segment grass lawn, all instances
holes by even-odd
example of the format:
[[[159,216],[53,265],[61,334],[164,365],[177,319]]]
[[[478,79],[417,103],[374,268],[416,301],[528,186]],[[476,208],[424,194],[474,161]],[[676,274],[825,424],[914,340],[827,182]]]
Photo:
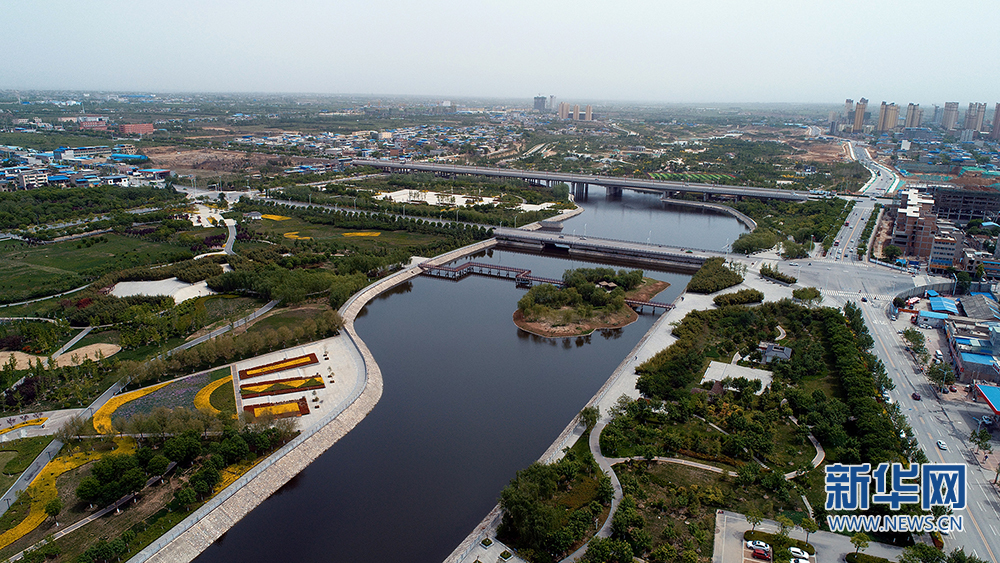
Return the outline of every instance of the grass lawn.
[[[775,448],[774,453],[766,458],[773,469],[786,473],[800,467],[805,463],[812,460],[816,452],[815,448],[808,439],[800,440],[796,437],[797,429],[793,423],[787,421],[783,424],[779,424],[773,427]]]
[[[296,308],[282,311],[262,319],[254,323],[247,331],[262,332],[271,329],[276,330],[282,327],[292,328],[297,325],[302,321],[309,318],[313,318],[322,313],[322,309],[308,308]]]
[[[166,262],[173,255],[188,249],[171,244],[150,242],[109,233],[104,236],[109,242],[95,244],[89,247],[80,245],[78,241],[68,241],[32,247],[17,241],[0,241],[0,254],[4,255],[4,260],[0,262],[0,293],[19,299],[23,295],[25,299],[35,291],[42,290],[56,294],[85,284],[84,273]]]
[[[222,412],[227,412],[236,413],[236,403],[233,385],[229,384],[223,384],[212,392],[209,402],[211,406]],[[229,377],[230,372],[229,368],[223,368],[212,373],[224,372],[222,376]],[[213,377],[214,380],[219,378]]]
[[[53,436],[39,436],[41,437],[24,438],[0,444],[0,450],[16,452],[16,455],[5,464],[3,468],[3,474],[16,476],[25,471],[28,467],[47,445],[53,440]]]
[[[361,249],[367,249],[374,248],[378,245],[392,247],[430,244],[444,238],[436,235],[415,233],[403,231],[366,230],[338,228],[329,225],[309,223],[297,217],[291,217],[286,220],[277,221],[265,219],[259,223],[258,230],[263,233],[283,236],[282,241],[290,245],[296,241],[291,238],[283,238],[288,233],[293,233],[299,237],[307,237],[317,240],[326,240],[352,244]],[[376,236],[361,236],[345,237],[343,233],[357,233],[355,232],[380,233]]]

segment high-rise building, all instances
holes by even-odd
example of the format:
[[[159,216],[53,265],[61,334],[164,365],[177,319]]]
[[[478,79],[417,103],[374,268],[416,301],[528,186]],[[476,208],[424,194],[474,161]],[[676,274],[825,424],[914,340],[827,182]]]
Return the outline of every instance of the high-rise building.
[[[994,140],[1000,140],[1000,103],[997,103],[995,106],[994,114],[992,122],[992,129],[990,134],[990,138]]]
[[[551,112],[556,110],[555,101],[555,96],[550,94],[549,99],[548,108]]]
[[[592,106],[591,105],[587,105],[585,109],[585,120],[588,121],[592,121],[593,119],[592,110]]]
[[[573,107],[572,115],[572,119],[575,120],[579,120],[580,118],[580,108],[579,104],[575,104]]]
[[[935,125],[940,125],[942,117],[942,111],[939,105],[933,104],[934,110],[932,117],[931,123]]]
[[[946,130],[955,130],[958,119],[958,102],[947,102],[945,105],[941,123],[941,127]]]
[[[853,124],[853,133],[862,133],[864,129],[865,116],[868,100],[865,98],[861,98],[855,106],[855,114]]]
[[[546,109],[546,104],[547,98],[544,96],[535,96],[534,99],[534,104],[533,109],[537,111],[544,112]]]
[[[922,116],[922,111],[918,104],[909,103],[907,107],[907,111],[905,119],[904,126],[908,128],[921,126]]]
[[[887,104],[883,101],[880,107],[879,119],[878,120],[877,131],[882,132],[891,131],[895,129],[898,124],[898,119],[899,107],[894,103]]]
[[[559,119],[563,119],[564,120],[569,118],[570,106],[564,102],[560,102],[558,109],[558,115]]]
[[[963,129],[975,131],[980,131],[985,118],[986,104],[984,103],[980,103],[970,102],[965,117],[964,125]]]
[[[849,120],[851,115],[854,110],[854,103],[852,99],[846,99],[845,104],[844,114],[843,116],[845,120]]]

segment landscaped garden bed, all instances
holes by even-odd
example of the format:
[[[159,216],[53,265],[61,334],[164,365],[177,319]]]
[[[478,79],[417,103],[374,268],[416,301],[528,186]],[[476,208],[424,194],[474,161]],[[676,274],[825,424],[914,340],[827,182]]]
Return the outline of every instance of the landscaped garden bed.
[[[318,357],[313,353],[310,354],[287,359],[244,370],[240,370],[238,373],[240,380],[244,379],[261,376],[273,373],[306,366],[318,363]]]
[[[244,406],[244,411],[248,412],[255,417],[269,416],[275,418],[282,418],[303,416],[309,414],[308,402],[306,398],[301,398],[297,400],[274,403],[268,403],[256,405],[248,405]]]
[[[246,399],[264,396],[269,396],[324,388],[325,386],[321,376],[317,375],[312,377],[307,377],[289,378],[264,382],[256,384],[249,384],[240,386],[240,392],[241,398]]]

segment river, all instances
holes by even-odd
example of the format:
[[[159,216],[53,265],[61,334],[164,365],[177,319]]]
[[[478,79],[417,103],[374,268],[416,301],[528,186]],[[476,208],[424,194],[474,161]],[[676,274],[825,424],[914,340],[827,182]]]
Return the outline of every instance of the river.
[[[196,559],[200,563],[243,561],[403,562],[438,563],[444,559],[496,503],[501,488],[520,470],[536,460],[609,376],[657,318],[648,313],[627,327],[578,338],[544,339],[519,331],[510,318],[523,291],[508,280],[471,276],[459,282],[419,277],[379,296],[365,308],[354,325],[381,368],[385,388],[381,400],[365,420]],[[592,193],[581,216],[566,222],[566,232],[587,230],[592,235],[717,249],[746,230],[731,217],[684,209],[661,210],[657,197],[627,192],[618,202]],[[531,269],[537,275],[559,278],[565,269],[594,264],[506,251],[492,251],[475,259]],[[647,274],[672,284],[655,299],[671,302],[682,290],[690,276],[665,271]]]

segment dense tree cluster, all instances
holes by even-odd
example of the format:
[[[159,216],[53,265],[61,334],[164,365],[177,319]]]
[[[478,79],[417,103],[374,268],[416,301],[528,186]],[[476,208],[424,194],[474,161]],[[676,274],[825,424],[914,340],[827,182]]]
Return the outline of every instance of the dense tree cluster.
[[[14,230],[23,229],[30,225],[40,225],[75,219],[85,215],[106,214],[150,205],[159,206],[179,202],[185,195],[172,190],[143,187],[104,186],[80,188],[67,188],[48,186],[35,189],[0,193],[0,230]]]
[[[751,233],[742,235],[733,245],[733,251],[747,254],[769,248],[790,238],[799,245],[807,245],[813,242],[824,242],[824,245],[832,245],[833,238],[841,226],[847,213],[853,208],[854,202],[847,202],[836,197],[802,202],[792,202],[776,200],[746,200],[732,204],[732,207],[754,219],[759,226]]]
[[[707,259],[689,282],[686,290],[693,293],[709,294],[728,288],[743,282],[743,276],[726,265],[724,257],[715,257]]]
[[[594,530],[594,519],[604,510],[602,505],[610,502],[613,494],[609,477],[595,477],[600,473],[596,463],[589,451],[567,450],[565,457],[553,464],[535,463],[518,473],[501,493],[500,504],[504,511],[503,519],[498,536],[507,543],[518,548],[522,555],[532,561],[558,561],[575,543]],[[593,501],[575,509],[568,509],[563,505],[552,502],[555,495],[571,486],[581,486],[580,479],[595,480],[599,481],[596,496]]]
[[[52,323],[48,322],[26,321],[14,321],[7,323],[0,324],[0,350],[19,351],[44,355],[52,351],[64,336],[69,333],[69,326],[64,322]]]
[[[796,277],[781,273],[778,269],[767,264],[762,264],[759,270],[760,275],[763,277],[775,280],[789,284],[793,284],[797,282],[797,278]]]

